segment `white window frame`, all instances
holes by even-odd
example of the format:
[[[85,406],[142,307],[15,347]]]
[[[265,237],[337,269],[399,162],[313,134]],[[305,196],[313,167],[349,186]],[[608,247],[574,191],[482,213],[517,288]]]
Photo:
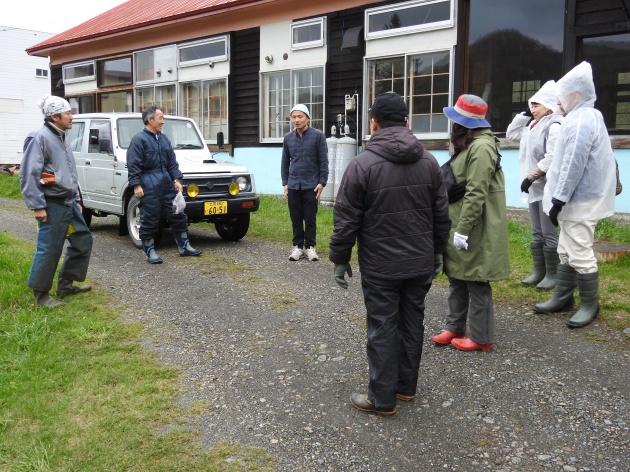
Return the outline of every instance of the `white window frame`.
[[[96,79],[96,60],[87,61],[69,64],[62,66],[63,83],[65,84],[81,82],[90,81]],[[66,70],[72,69],[86,66],[92,66],[92,74],[81,77],[66,79]]]
[[[201,132],[203,138],[204,123],[186,114],[184,110],[187,106],[185,98],[183,95],[185,88],[184,86],[188,84],[198,83],[202,91],[204,82],[210,82],[223,81],[225,85],[225,130],[223,131],[225,139],[225,143],[229,143],[229,82],[228,77],[219,77],[215,78],[209,78],[194,80],[190,80],[179,82],[179,88],[178,105],[179,103],[178,114],[195,120]],[[216,134],[206,139],[204,136],[204,141],[208,144],[216,144]],[[203,114],[203,107],[200,114]],[[210,120],[207,116],[206,119]]]
[[[177,52],[178,67],[184,67],[197,65],[201,64],[228,61],[229,59],[229,36],[223,36],[217,37],[207,40],[199,41],[178,45]],[[180,61],[180,52],[185,49],[215,43],[219,43],[221,42],[225,43],[225,54],[215,56],[211,56],[189,61]]]
[[[448,28],[454,26],[454,0],[415,0],[381,7],[365,9],[365,26],[364,28],[366,40],[402,35],[418,32]],[[429,5],[438,3],[449,3],[450,7],[450,16],[448,20],[441,21],[424,24],[398,28],[383,31],[373,32],[369,32],[370,16],[390,12],[398,12],[416,7]]]
[[[156,103],[156,90],[162,88],[174,87],[174,113],[167,112],[165,109],[164,114],[170,114],[177,115],[179,112],[178,102],[179,86],[178,82],[167,82],[165,83],[161,83],[141,84],[133,88],[133,106],[134,110],[138,110],[137,113],[142,111],[139,107],[137,94],[139,90],[149,89],[153,89],[153,95],[154,103],[158,106],[164,106],[160,103]]]
[[[376,61],[383,61],[395,58],[404,58],[404,94],[403,98],[412,112],[412,107],[409,102],[410,96],[410,80],[408,67],[410,59],[416,56],[447,52],[449,56],[449,80],[448,97],[447,102],[452,104],[453,86],[454,58],[454,48],[440,48],[435,50],[415,51],[389,56],[365,58],[364,63],[364,84],[365,98],[364,109],[363,123],[365,123],[365,138],[369,139],[370,135],[369,124],[369,108],[374,97],[370,97],[371,91],[369,85],[369,63]],[[450,123],[448,123],[446,130],[438,132],[413,133],[419,139],[447,139],[450,134]],[[410,122],[410,130],[413,126]],[[413,121],[413,116],[410,120]]]
[[[325,45],[326,29],[326,17],[320,17],[318,18],[292,22],[290,29],[290,38],[291,50],[297,50],[317,47],[321,47]],[[294,42],[294,30],[307,26],[312,26],[314,25],[319,25],[321,35],[319,40],[297,43]]]
[[[48,69],[36,68],[36,74],[35,74],[37,78],[42,78],[46,79],[49,77],[49,73]]]
[[[326,101],[326,70],[325,66],[315,66],[281,70],[265,73],[261,73],[260,80],[260,94],[262,106],[261,107],[259,120],[260,124],[260,143],[282,143],[284,136],[265,137],[265,132],[271,120],[269,114],[269,91],[267,87],[267,77],[276,74],[289,73],[289,93],[290,95],[288,104],[283,103],[282,106],[291,109],[296,103],[296,85],[294,79],[296,74],[301,71],[317,69],[321,69],[323,78],[322,89],[322,117],[316,116],[314,120],[322,122],[321,127],[312,126],[322,132],[325,125]],[[289,132],[293,129],[289,115]],[[306,104],[311,108],[310,104]]]

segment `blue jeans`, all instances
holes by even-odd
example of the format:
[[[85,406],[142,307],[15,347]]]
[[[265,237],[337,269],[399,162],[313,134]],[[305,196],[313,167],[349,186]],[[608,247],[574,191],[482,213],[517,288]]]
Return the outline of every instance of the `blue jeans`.
[[[76,231],[67,238],[69,242],[61,269],[58,277],[74,281],[84,281],[87,273],[92,247],[92,236],[76,203],[71,206],[48,201],[46,210],[47,214],[47,222],[38,221],[38,233],[37,246],[30,274],[26,285],[36,291],[48,292],[52,287],[53,280],[63,249],[68,229],[71,222]]]

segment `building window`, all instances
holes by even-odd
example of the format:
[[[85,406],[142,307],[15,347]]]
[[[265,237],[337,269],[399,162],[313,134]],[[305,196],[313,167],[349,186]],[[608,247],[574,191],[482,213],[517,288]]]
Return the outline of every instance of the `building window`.
[[[561,76],[565,6],[565,2],[558,0],[529,0],[525,2],[506,2],[502,0],[469,0],[468,56],[466,60],[468,74],[464,79],[464,91],[482,97],[488,103],[489,109],[486,118],[490,123],[494,132],[505,132],[514,115],[524,110],[530,97],[548,80],[558,80]]]
[[[92,94],[73,97],[68,97],[68,100],[72,109],[72,114],[87,113],[91,113],[96,111],[95,106],[95,96]]]
[[[206,141],[212,143],[216,142],[216,136],[218,132],[223,132],[225,136],[228,136],[227,97],[227,79],[216,79],[190,82],[180,84],[180,99],[183,116],[191,118],[198,124],[203,136]]]
[[[95,64],[93,60],[88,62],[71,64],[63,66],[63,80],[64,84],[84,81],[93,80],[95,79]]]
[[[451,0],[418,0],[369,9],[365,10],[366,39],[373,39],[381,37],[407,34],[415,32],[445,28],[454,26],[453,17],[453,5]]]
[[[101,93],[98,94],[99,108],[101,112],[132,112],[132,90],[124,90],[126,91],[121,91]]]
[[[275,72],[262,75],[262,99],[263,105],[262,116],[262,141],[279,142],[292,128],[290,117],[290,110],[297,103],[305,104],[309,109],[311,114],[309,126],[323,131],[324,115],[324,67]]]
[[[213,39],[214,40],[193,43],[182,45],[178,47],[178,57],[180,66],[186,66],[212,62],[227,61],[229,52],[228,49],[229,45],[227,36]]]
[[[292,23],[291,28],[291,49],[303,49],[307,48],[320,47],[325,44],[325,17],[297,22]]]
[[[137,82],[150,81],[154,79],[154,55],[152,50],[146,51],[135,53],[135,81]]]
[[[583,38],[582,59],[588,61],[592,66],[597,99],[594,105],[602,114],[609,131],[614,134],[621,133],[627,134],[630,130],[630,58],[627,51],[630,46],[630,34],[621,34],[587,38]]]
[[[123,85],[132,83],[132,63],[131,56],[125,57],[98,61],[98,73],[97,82],[99,87],[105,87]]]
[[[41,69],[37,68],[36,71],[36,77],[47,78],[48,78],[48,72],[50,72],[46,69]]]
[[[146,108],[154,105],[160,107],[164,114],[169,114],[173,115],[177,114],[176,91],[176,84],[171,84],[167,85],[151,86],[136,88],[135,95],[135,112],[141,112]]]
[[[391,58],[372,60],[367,62],[368,78],[367,90],[368,94],[368,108],[378,94],[389,92],[394,92],[405,98],[409,109],[409,127],[416,135],[436,137],[436,133],[445,135],[448,131],[448,122],[443,113],[443,107],[448,106],[450,94],[451,55],[450,51],[438,51],[438,52],[415,54]]]

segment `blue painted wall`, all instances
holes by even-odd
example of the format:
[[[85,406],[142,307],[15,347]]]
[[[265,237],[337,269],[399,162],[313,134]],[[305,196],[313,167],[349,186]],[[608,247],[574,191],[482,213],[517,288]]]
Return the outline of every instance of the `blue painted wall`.
[[[280,176],[281,147],[275,148],[236,148],[234,158],[225,153],[216,154],[216,159],[222,159],[246,165],[255,177],[257,193],[262,194],[281,195],[283,191]],[[518,165],[518,149],[506,149],[501,151],[502,157],[502,166],[505,174],[506,196],[507,207],[527,208],[527,205],[520,200],[520,186],[521,180]],[[616,198],[615,207],[615,213],[630,213],[630,149],[616,149],[615,156],[619,164],[621,181],[624,186],[623,193]],[[448,151],[431,151],[442,165],[448,159]]]

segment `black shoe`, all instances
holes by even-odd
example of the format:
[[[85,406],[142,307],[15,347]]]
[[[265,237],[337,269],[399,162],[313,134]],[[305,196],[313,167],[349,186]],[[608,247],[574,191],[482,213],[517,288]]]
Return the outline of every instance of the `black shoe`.
[[[391,408],[387,409],[375,407],[373,403],[368,399],[367,395],[355,393],[350,396],[350,402],[352,406],[362,411],[374,413],[382,415],[392,415],[396,413],[396,408]]]

